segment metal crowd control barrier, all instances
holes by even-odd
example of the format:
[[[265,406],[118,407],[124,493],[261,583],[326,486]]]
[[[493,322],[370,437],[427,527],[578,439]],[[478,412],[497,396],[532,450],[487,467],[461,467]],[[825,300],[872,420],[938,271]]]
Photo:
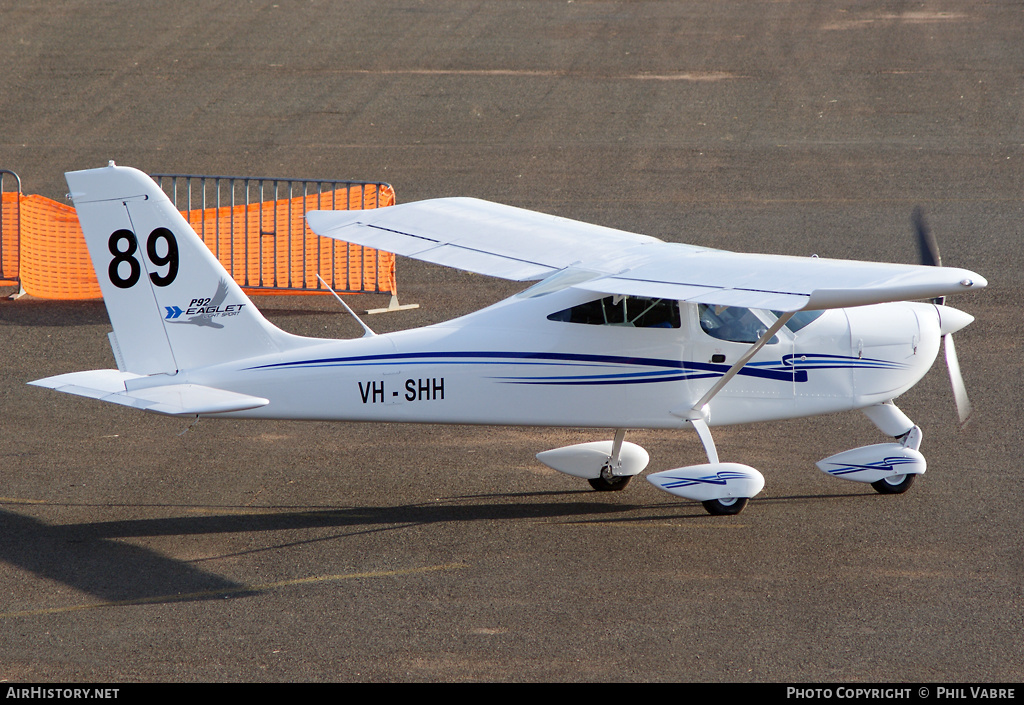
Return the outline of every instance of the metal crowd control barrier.
[[[13,285],[20,285],[19,269],[20,265],[20,235],[21,180],[15,172],[0,168],[0,286]],[[12,178],[17,190],[9,191],[7,187]]]
[[[372,313],[418,307],[398,304],[394,255],[317,236],[307,229],[304,216],[308,210],[364,209],[394,204],[394,190],[384,182],[370,182],[176,174],[151,174],[242,288],[253,293],[295,293],[328,292],[320,283],[318,275],[328,282],[332,290],[341,293],[392,293],[390,305],[385,309],[374,309]]]

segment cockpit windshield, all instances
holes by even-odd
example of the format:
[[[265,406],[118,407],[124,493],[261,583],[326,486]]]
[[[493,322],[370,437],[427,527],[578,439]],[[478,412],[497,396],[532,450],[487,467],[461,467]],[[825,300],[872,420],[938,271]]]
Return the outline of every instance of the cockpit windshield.
[[[728,341],[746,343],[754,343],[767,331],[768,325],[750,309],[735,307],[698,304],[701,328],[712,337]],[[795,333],[817,320],[825,312],[821,311],[798,311],[786,322],[785,327]],[[784,314],[780,311],[770,311],[776,320]],[[779,341],[774,335],[768,344],[773,344]],[[761,312],[767,319],[771,319],[767,312]]]
[[[754,343],[767,331],[768,327],[760,318],[749,309],[738,307],[698,304],[700,327],[709,335],[715,338],[732,342],[749,343]],[[779,342],[776,335],[767,344],[773,344]]]
[[[784,326],[794,333],[805,327],[819,318],[825,312],[820,310],[813,310],[809,311],[797,311]],[[778,311],[771,311],[777,318],[781,317],[782,312]]]

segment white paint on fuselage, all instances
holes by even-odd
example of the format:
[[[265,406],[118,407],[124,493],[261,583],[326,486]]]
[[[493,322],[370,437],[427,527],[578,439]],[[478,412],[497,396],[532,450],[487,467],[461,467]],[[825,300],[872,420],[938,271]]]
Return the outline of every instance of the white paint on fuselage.
[[[547,315],[600,296],[590,292],[568,289],[532,298],[516,296],[469,315],[429,327],[351,340],[325,340],[291,351],[181,372],[183,380],[270,399],[269,406],[221,417],[631,428],[680,428],[687,423],[669,411],[695,402],[750,345],[713,339],[700,329],[696,304],[681,304],[681,328],[639,328],[548,321]],[[891,399],[913,386],[931,367],[939,347],[938,316],[930,304],[892,303],[829,311],[796,334],[783,327],[776,343],[766,345],[708,406],[712,426],[801,417],[860,408]],[[725,355],[725,362],[713,362],[715,353]]]

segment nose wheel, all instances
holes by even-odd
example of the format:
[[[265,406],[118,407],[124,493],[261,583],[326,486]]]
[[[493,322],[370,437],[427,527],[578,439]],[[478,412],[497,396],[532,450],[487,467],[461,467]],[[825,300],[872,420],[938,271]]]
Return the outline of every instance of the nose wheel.
[[[875,482],[871,483],[872,488],[877,492],[881,494],[902,494],[909,490],[913,483],[917,475],[915,474],[905,474],[884,478]]]

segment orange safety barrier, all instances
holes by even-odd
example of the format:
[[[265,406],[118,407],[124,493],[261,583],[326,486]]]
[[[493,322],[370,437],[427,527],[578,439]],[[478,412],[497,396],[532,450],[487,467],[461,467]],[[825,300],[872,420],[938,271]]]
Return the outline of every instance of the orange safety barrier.
[[[20,242],[21,249],[19,267],[22,287],[26,293],[43,298],[66,299],[79,299],[100,298],[101,294],[74,207],[37,195],[23,195],[21,199]]]
[[[19,271],[19,210],[20,192],[1,192],[0,197],[0,286],[9,286],[18,284],[17,276]]]
[[[317,279],[317,273],[337,291],[356,292],[395,292],[395,255],[316,236],[304,225],[305,210],[353,209],[391,205],[395,201],[392,187],[374,184],[261,203],[186,211],[182,213],[240,286],[249,293],[325,293]],[[29,295],[52,299],[86,299],[102,297],[74,208],[41,196],[6,192],[2,194],[3,259],[0,272],[20,272],[20,285]],[[17,285],[17,280],[5,280],[1,284]],[[17,216],[20,197],[20,223]]]

